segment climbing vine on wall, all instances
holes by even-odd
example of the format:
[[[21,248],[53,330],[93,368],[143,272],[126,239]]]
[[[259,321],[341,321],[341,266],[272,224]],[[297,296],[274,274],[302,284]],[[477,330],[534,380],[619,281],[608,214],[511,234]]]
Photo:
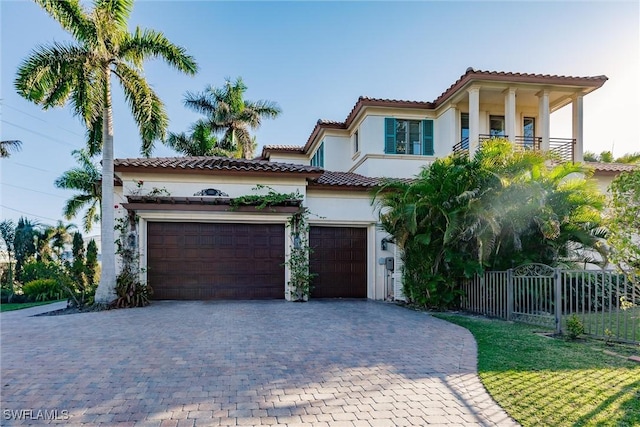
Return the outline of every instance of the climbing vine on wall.
[[[312,288],[312,281],[316,274],[310,272],[309,264],[310,256],[313,251],[309,244],[309,232],[308,217],[309,213],[307,209],[302,207],[300,211],[294,214],[289,220],[288,224],[290,228],[292,242],[291,251],[284,264],[289,268],[290,278],[288,282],[289,288],[289,293],[292,301],[308,301]]]
[[[279,193],[269,186],[259,184],[251,190],[257,191],[265,189],[268,190],[267,194],[254,194],[241,196],[231,199],[230,204],[231,208],[237,208],[241,206],[254,206],[258,210],[262,210],[266,208],[277,206],[285,206],[294,203],[299,203],[303,197],[297,190],[291,193]]]
[[[117,219],[115,228],[119,233],[116,243],[116,254],[120,256],[122,263],[122,268],[116,280],[116,288],[117,298],[110,304],[114,307],[120,308],[129,307],[142,307],[149,304],[152,291],[151,287],[140,279],[141,270],[139,262],[138,239],[137,227],[138,219],[134,212],[129,212],[126,217]]]

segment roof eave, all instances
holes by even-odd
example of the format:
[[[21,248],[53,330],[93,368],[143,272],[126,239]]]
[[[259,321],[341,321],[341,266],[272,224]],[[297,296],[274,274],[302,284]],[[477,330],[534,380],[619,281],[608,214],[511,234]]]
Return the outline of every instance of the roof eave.
[[[234,176],[269,177],[279,176],[296,177],[307,179],[316,179],[322,176],[324,172],[320,171],[273,171],[237,170],[213,169],[178,167],[161,167],[139,166],[124,166],[120,165],[114,167],[114,172],[123,173],[149,173],[172,174],[200,174],[211,175]]]

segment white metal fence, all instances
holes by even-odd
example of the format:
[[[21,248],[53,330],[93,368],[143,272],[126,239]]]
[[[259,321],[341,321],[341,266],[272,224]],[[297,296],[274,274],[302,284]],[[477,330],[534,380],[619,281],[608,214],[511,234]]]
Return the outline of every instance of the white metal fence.
[[[573,315],[578,316],[585,328],[585,333],[594,336],[626,342],[640,343],[640,277],[609,270],[569,270],[557,269],[541,264],[529,264],[506,271],[488,271],[482,276],[477,276],[462,283],[464,294],[461,305],[464,310],[479,314],[552,328],[558,333],[565,331],[567,320]]]

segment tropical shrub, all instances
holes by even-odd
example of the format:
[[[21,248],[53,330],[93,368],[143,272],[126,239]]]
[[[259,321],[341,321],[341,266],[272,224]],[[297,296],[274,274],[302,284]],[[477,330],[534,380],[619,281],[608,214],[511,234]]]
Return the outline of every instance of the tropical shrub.
[[[624,270],[633,270],[640,277],[640,168],[633,171],[620,174],[612,183],[610,187],[611,197],[609,205],[609,227],[611,231],[608,241],[611,247],[611,260]]]
[[[28,282],[24,285],[22,290],[25,296],[32,301],[46,301],[60,299],[62,296],[62,290],[58,281],[54,279],[39,279]]]
[[[600,213],[604,205],[604,197],[587,177],[588,172],[583,166],[571,163],[548,167],[547,158],[540,153],[515,149],[507,139],[495,139],[485,143],[471,160],[465,155],[454,155],[437,160],[419,174],[413,182],[388,181],[375,191],[374,201],[377,205],[383,229],[392,235],[401,252],[404,265],[403,276],[404,292],[413,303],[442,308],[456,305],[460,295],[458,281],[487,269],[504,270],[530,261],[553,265],[563,262],[593,261],[588,255],[604,249],[605,231]]]
[[[67,268],[69,280],[62,286],[68,295],[71,306],[82,307],[93,304],[96,289],[95,285],[95,281],[90,284],[87,277],[91,272],[87,269],[84,242],[81,233],[77,232],[73,236],[72,250],[73,258],[71,262],[67,263]]]
[[[32,281],[44,279],[49,279],[60,280],[65,273],[62,267],[57,263],[53,261],[40,261],[32,260],[24,264],[21,274],[21,277],[24,284]]]

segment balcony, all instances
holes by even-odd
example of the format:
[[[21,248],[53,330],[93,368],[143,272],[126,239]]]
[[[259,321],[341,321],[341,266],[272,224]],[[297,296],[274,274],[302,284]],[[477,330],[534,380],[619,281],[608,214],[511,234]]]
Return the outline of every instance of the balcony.
[[[549,153],[555,158],[561,161],[566,162],[573,161],[574,157],[574,148],[576,140],[572,138],[549,138]],[[520,136],[516,136],[513,141],[514,145],[519,149],[526,150],[541,151],[542,137]],[[469,142],[469,138],[464,138],[453,146],[453,153],[464,153],[468,152]],[[498,136],[486,134],[479,134],[479,144]],[[509,136],[501,136],[499,137],[509,139]]]

